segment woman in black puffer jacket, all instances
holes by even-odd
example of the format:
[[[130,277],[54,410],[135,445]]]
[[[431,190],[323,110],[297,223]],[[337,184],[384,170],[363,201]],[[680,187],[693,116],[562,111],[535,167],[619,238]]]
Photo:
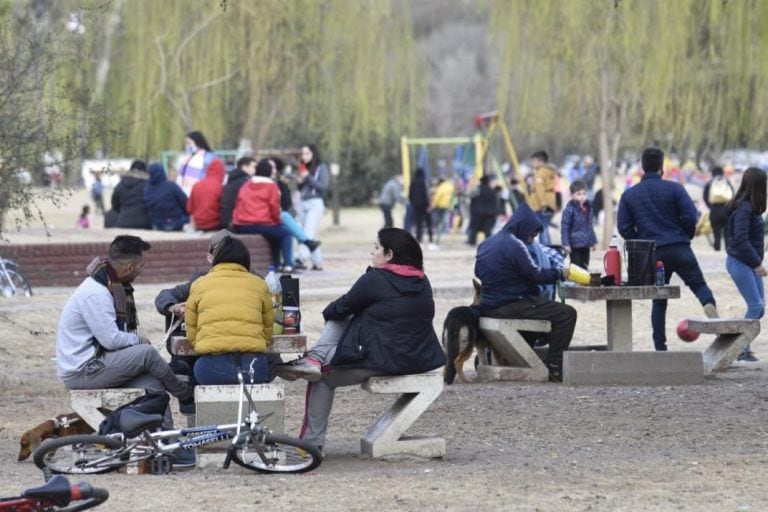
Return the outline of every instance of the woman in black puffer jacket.
[[[423,258],[420,246],[411,234],[399,228],[387,228],[380,230],[371,252],[372,264],[345,295],[330,303],[323,312],[326,324],[322,334],[313,347],[302,359],[278,366],[276,374],[290,381],[300,377],[310,381],[306,396],[306,411],[301,434],[303,439],[319,447],[324,445],[327,426],[336,387],[358,384],[373,376],[415,374],[433,370],[443,365],[446,359],[432,325],[435,309],[431,286],[423,270]]]

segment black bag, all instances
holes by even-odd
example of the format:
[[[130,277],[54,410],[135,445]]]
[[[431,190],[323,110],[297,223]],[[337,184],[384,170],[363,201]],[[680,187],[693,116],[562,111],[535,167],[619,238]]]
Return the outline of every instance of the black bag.
[[[136,399],[131,402],[120,407],[109,414],[105,418],[100,424],[98,434],[105,435],[120,432],[120,417],[123,411],[130,409],[145,414],[157,414],[164,415],[169,403],[169,397],[166,393],[158,394],[151,394],[149,393]]]

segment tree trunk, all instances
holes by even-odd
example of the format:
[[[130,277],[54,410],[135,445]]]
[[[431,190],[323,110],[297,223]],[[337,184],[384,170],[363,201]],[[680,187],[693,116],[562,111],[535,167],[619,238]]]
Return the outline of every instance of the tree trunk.
[[[601,175],[603,187],[603,204],[604,218],[602,242],[602,248],[606,248],[610,242],[614,229],[613,181],[615,160],[611,161],[609,146],[609,129],[610,101],[607,71],[604,68],[601,73],[601,83],[600,110],[598,132],[598,146]]]

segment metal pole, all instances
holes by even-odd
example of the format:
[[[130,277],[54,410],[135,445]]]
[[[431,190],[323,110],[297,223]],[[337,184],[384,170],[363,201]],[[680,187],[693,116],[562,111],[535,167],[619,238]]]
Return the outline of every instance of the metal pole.
[[[331,163],[330,166],[331,179],[332,199],[333,221],[333,226],[338,226],[340,223],[340,211],[339,188],[339,182],[340,166],[336,163]]]

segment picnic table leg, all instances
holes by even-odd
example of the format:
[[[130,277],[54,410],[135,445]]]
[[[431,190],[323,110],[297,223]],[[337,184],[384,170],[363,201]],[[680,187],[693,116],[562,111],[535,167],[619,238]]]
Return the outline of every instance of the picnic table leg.
[[[632,300],[610,300],[606,302],[607,322],[607,351],[623,351],[630,352],[633,350],[632,339]]]

